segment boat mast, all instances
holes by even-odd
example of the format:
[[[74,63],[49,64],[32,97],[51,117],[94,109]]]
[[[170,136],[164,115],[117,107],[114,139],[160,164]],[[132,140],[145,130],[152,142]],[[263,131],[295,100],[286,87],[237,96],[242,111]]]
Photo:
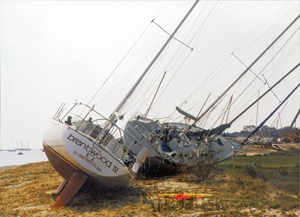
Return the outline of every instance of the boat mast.
[[[256,127],[257,125],[258,116],[259,106],[259,101],[257,101],[257,106],[256,119]],[[258,92],[258,99],[259,97],[259,90]]]
[[[269,92],[283,80],[288,76],[300,66],[300,63],[299,63],[285,75],[279,80],[263,94],[256,100],[250,105],[239,114],[229,123],[230,125],[235,121],[241,116],[249,109],[255,104]]]
[[[114,114],[115,113],[119,112],[124,105],[140,83],[144,77],[153,65],[163,51],[169,43],[179,29],[186,19],[190,14],[195,7],[199,1],[200,0],[197,0],[193,5],[185,16],[174,31],[159,51],[139,78],[135,83],[127,94],[115,110]]]
[[[218,131],[215,131],[219,134],[221,134],[223,132],[232,125],[234,121],[235,121],[240,117],[249,109],[254,105],[261,99],[276,86],[296,69],[300,66],[300,63],[299,63],[291,70],[279,80],[263,94],[250,105],[239,114],[232,120],[227,124],[220,125]]]
[[[243,141],[243,144],[254,134],[259,130],[272,115],[282,106],[285,102],[295,91],[300,85],[300,82],[291,92],[276,108],[261,124],[260,122],[260,125],[254,129],[252,133]]]
[[[222,93],[207,109],[202,113],[192,125],[192,126],[196,124],[213,106],[230,90],[239,79],[243,77],[246,72],[264,55],[274,44],[293,24],[299,19],[300,15],[298,15],[289,25],[272,43],[254,60],[238,78]]]
[[[148,114],[150,110],[156,96],[158,91],[165,76],[166,72],[167,71],[165,71],[161,80],[156,91],[154,96],[151,102],[149,107],[146,112],[144,116],[147,117]]]

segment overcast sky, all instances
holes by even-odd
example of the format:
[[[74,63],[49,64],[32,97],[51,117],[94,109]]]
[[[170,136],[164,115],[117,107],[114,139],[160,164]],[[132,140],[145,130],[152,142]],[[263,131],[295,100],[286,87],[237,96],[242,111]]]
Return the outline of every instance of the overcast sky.
[[[153,29],[161,31],[158,27],[150,23],[154,18],[157,23],[171,32],[177,20],[165,21],[178,13],[186,10],[192,5],[192,1],[174,1],[169,4],[164,1],[7,1],[0,1],[1,49],[1,148],[11,148],[12,141],[16,144],[22,140],[29,143],[31,148],[42,148],[42,137],[45,125],[49,118],[53,116],[61,103],[66,102],[71,103],[77,101],[88,103],[92,97],[143,32],[150,24]],[[174,102],[174,108],[195,90],[200,83],[206,78],[229,56],[234,52],[248,66],[299,13],[299,1],[225,1],[215,2],[209,0],[207,14],[214,8],[208,19],[204,30],[198,43],[193,43],[194,49],[181,69],[188,76],[180,77],[180,71],[173,80],[174,86],[170,86],[166,99]],[[299,62],[299,29],[285,53],[288,57],[282,67],[284,74]],[[105,106],[101,103],[101,108],[107,116],[119,103],[118,95],[122,99],[123,95],[138,77],[124,81],[120,86],[116,96],[111,97]],[[282,126],[289,126],[299,107],[299,90],[288,103],[286,112],[282,112]],[[209,86],[202,90],[202,95],[197,97],[203,102],[210,92],[210,88],[223,87],[228,79],[235,77],[245,68],[236,58],[240,70],[231,74],[225,74]],[[299,68],[292,78],[285,83],[280,92],[276,93],[281,100],[300,80]],[[236,130],[241,130],[243,125],[253,124],[254,115],[243,122],[236,125]],[[262,40],[259,45],[252,46],[251,43],[261,36]],[[243,44],[255,32],[256,36],[251,38],[252,42],[247,45]],[[108,86],[107,90],[120,81],[114,79]],[[161,11],[166,5],[171,7],[166,11]],[[191,110],[194,114],[201,108],[196,106],[195,111]],[[201,2],[199,12],[205,2]],[[162,107],[161,113],[168,108]],[[281,78],[283,74],[274,77]],[[269,75],[270,83],[273,77]],[[299,26],[298,20],[295,26]],[[241,44],[245,46],[240,49]],[[248,45],[249,50],[245,51]],[[278,65],[274,64],[273,69]]]

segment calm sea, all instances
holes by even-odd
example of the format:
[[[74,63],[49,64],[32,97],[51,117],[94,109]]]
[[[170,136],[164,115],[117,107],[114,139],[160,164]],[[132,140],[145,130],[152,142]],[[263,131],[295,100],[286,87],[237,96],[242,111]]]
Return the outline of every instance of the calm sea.
[[[32,149],[29,151],[22,151],[23,155],[18,155],[18,151],[14,152],[2,151],[0,151],[0,167],[2,166],[21,165],[29,163],[45,161],[48,161],[48,159],[45,154],[46,153],[41,151],[43,150],[37,149]]]

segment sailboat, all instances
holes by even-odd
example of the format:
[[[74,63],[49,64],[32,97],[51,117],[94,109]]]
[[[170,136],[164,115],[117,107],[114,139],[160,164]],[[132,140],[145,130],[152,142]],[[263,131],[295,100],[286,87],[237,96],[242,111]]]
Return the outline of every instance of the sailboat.
[[[21,141],[20,145],[21,143],[21,148],[19,148],[18,144],[18,140],[17,142],[16,140],[17,146],[16,150],[18,150],[18,154],[16,155],[23,155],[23,151],[22,153],[23,147],[23,142]]]
[[[117,125],[118,121],[125,119],[122,112],[126,104],[149,71],[160,57],[179,29],[196,6],[199,1],[196,1],[178,25],[146,68],[117,107],[108,117],[96,110],[95,105],[91,105],[78,102],[72,104],[62,103],[54,115],[50,120],[47,129],[43,138],[43,146],[46,155],[52,165],[56,170],[64,179],[56,191],[59,195],[52,207],[57,208],[66,205],[80,188],[84,184],[90,184],[106,188],[120,188],[126,186],[138,171],[148,157],[160,158],[162,154],[157,154],[159,150],[155,148],[160,140],[160,132],[156,131],[161,126],[172,127],[175,123],[163,123],[163,125],[154,120],[139,116],[136,117],[137,124],[131,121],[132,128],[126,126],[124,130]],[[198,148],[197,144],[191,144],[189,136],[194,138],[196,142],[200,136],[196,134],[203,130],[198,127],[193,125],[181,125],[183,129],[187,129],[186,136],[174,144],[181,143],[182,152],[178,151],[175,153],[163,153],[167,158],[174,159],[174,163],[186,161],[183,165],[187,165],[193,160],[197,161],[199,157],[193,149]],[[224,159],[229,152],[233,153],[242,147],[242,145],[221,135],[217,135],[209,138],[207,146],[218,147],[223,147],[216,151],[220,153],[220,158]],[[205,150],[200,153],[205,156],[210,154],[210,150]],[[218,127],[215,132],[222,130]],[[143,125],[140,129],[138,124]],[[203,148],[202,144],[198,150]],[[145,144],[143,140],[148,141]]]
[[[27,144],[26,148],[21,149],[24,151],[30,151],[31,149],[29,147],[29,143],[27,139]]]
[[[52,207],[57,208],[67,204],[84,183],[91,184],[105,188],[120,188],[127,185],[137,172],[149,153],[149,151],[146,147],[142,147],[139,151],[132,152],[132,148],[138,142],[128,143],[125,142],[123,130],[116,123],[124,118],[120,112],[149,69],[160,55],[198,2],[196,1],[183,19],[146,69],[132,87],[128,93],[109,117],[107,117],[95,110],[95,106],[90,106],[86,104],[75,102],[75,104],[70,106],[63,102],[54,115],[50,120],[43,139],[43,147],[46,155],[52,165],[56,170],[64,179],[63,183],[58,187],[57,192],[59,195]]]
[[[196,165],[205,158],[210,159],[209,163],[218,163],[228,158],[241,149],[246,144],[246,140],[239,142],[221,134],[236,120],[258,101],[257,100],[230,122],[208,130],[203,129],[197,126],[197,124],[220,100],[233,85],[247,72],[298,19],[300,18],[299,14],[291,23],[247,68],[201,115],[197,117],[177,107],[176,110],[187,120],[192,121],[192,124],[186,124],[179,122],[160,122],[159,119],[151,119],[140,113],[127,122],[124,136],[126,143],[133,144],[131,148],[133,153],[138,153],[141,148],[140,143],[149,150],[149,154],[144,164],[147,165],[148,172],[150,167],[164,169],[176,168],[176,166],[186,166],[191,167]],[[166,139],[169,133],[173,128],[175,133],[177,130],[179,137],[171,140]],[[288,74],[294,71],[299,65],[298,63]],[[263,96],[264,96],[272,89],[270,88]],[[280,83],[280,79],[276,84]],[[206,163],[209,161],[203,161]]]
[[[14,143],[12,139],[12,149],[8,149],[9,152],[16,152],[17,149],[14,148]]]

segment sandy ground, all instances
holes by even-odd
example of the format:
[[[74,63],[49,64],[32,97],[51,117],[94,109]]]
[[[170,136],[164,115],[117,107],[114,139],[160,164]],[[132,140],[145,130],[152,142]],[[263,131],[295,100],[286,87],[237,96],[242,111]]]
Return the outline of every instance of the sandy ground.
[[[0,172],[6,170],[12,169],[18,167],[17,165],[12,165],[14,166],[4,166],[0,167]]]
[[[218,208],[219,211],[205,211],[201,204],[214,207],[222,205],[222,199],[225,195],[230,201],[230,188],[235,189],[236,187],[232,187],[222,179],[219,183],[211,184],[209,182],[199,183],[182,181],[182,177],[178,176],[171,176],[154,179],[144,179],[138,177],[131,182],[129,187],[121,192],[115,193],[109,192],[92,195],[82,192],[72,199],[68,206],[57,210],[50,210],[55,198],[54,193],[62,179],[55,171],[49,162],[43,162],[17,166],[10,166],[0,167],[0,183],[6,180],[6,183],[0,188],[5,191],[0,192],[0,216],[106,216],[210,216],[284,216],[299,216],[299,208],[285,211],[266,207],[262,209],[251,207],[237,210],[226,208],[226,212],[222,211]],[[203,199],[192,202],[196,209],[188,209],[187,203],[185,207],[181,207],[178,202],[161,200],[158,199],[157,195],[163,193],[182,193],[209,193],[213,194],[213,199]],[[255,145],[246,147],[238,154],[254,155],[255,154],[265,154],[277,151],[271,148],[261,148],[261,146]],[[279,144],[283,149],[298,148],[300,144]],[[240,200],[249,197],[253,197],[253,195],[245,195],[249,192],[241,192]],[[167,210],[159,210],[161,205],[168,203]],[[262,184],[257,180],[257,185]],[[267,185],[263,188],[269,189]],[[224,194],[223,190],[229,192]]]
[[[267,154],[272,152],[276,152],[279,151],[269,147],[267,148],[262,148],[261,145],[254,145],[252,146],[247,146],[241,149],[237,154],[241,155],[246,154],[247,156],[251,156],[257,154]],[[278,145],[284,150],[288,150],[292,148],[300,149],[300,143],[282,143],[280,144],[276,144]]]

